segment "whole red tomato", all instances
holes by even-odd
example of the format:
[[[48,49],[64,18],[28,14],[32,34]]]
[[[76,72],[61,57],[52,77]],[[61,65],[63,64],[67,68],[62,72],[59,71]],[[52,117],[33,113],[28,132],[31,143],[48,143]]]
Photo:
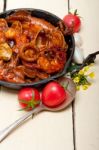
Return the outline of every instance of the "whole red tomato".
[[[63,19],[63,21],[68,27],[72,29],[73,33],[78,32],[79,31],[81,26],[81,22],[80,18],[77,14],[77,10],[73,13],[75,14],[70,13],[66,15]]]
[[[27,88],[23,88],[19,91],[18,95],[18,99],[20,104],[22,108],[22,109],[29,110],[33,109],[34,108],[39,105],[40,101],[40,94],[38,90],[34,88],[28,87]]]
[[[50,107],[55,107],[59,105],[65,101],[66,99],[66,93],[63,87],[57,82],[51,81],[53,82],[48,83],[45,87],[42,92],[42,103],[47,106]]]

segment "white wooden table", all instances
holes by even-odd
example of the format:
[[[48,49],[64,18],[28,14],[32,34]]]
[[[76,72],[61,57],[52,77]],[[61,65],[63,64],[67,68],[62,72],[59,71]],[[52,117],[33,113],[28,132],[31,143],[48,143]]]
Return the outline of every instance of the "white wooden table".
[[[23,125],[19,128],[3,141],[0,145],[0,150],[25,150],[29,149],[40,150],[93,150],[99,150],[99,97],[99,57],[98,55],[95,65],[92,69],[96,75],[92,86],[86,91],[81,91],[77,92],[76,99],[74,103],[66,110],[60,113],[56,113],[44,112],[40,114],[32,120],[30,120]],[[23,1],[17,0],[0,0],[0,12],[1,11],[17,8],[37,8],[46,10],[51,12],[62,18],[68,13],[68,8],[74,9],[78,9],[79,14],[82,18],[82,29],[80,33],[82,37],[83,41],[83,48],[86,57],[90,53],[99,50],[99,27],[98,14],[99,4],[98,0],[91,1],[89,0],[69,0],[69,6],[67,0],[21,0]],[[17,91],[11,90],[1,87],[0,94],[0,130],[1,130],[15,120],[24,114],[25,112],[18,112],[19,106],[17,100]]]

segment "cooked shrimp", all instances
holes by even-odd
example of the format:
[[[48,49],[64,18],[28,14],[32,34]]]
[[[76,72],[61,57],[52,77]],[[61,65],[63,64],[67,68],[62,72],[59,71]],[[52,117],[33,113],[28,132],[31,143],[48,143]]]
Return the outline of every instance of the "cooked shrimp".
[[[37,63],[40,68],[44,71],[51,74],[52,73],[54,73],[62,70],[66,61],[66,55],[65,51],[58,51],[51,49],[50,50],[46,52],[41,56],[38,58]]]

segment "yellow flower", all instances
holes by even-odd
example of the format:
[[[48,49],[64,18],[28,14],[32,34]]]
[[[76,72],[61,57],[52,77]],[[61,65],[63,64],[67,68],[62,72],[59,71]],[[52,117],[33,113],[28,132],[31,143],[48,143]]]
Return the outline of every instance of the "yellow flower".
[[[87,90],[89,87],[90,86],[91,86],[90,80],[88,81],[89,78],[94,78],[95,75],[94,72],[89,72],[90,67],[94,65],[93,64],[89,64],[91,65],[86,66],[77,73],[75,74],[74,75],[72,78],[74,82],[76,85],[76,89],[79,90],[80,90],[81,86],[83,90]]]
[[[91,78],[94,78],[95,76],[94,72],[92,72],[89,74],[87,75]]]
[[[89,86],[90,85],[82,85],[83,90],[87,90]]]
[[[83,69],[81,70],[80,70],[78,74],[83,75],[85,74],[83,73],[85,73]]]
[[[88,66],[86,66],[83,68],[84,72],[86,72],[91,68]]]
[[[72,80],[76,83],[79,83],[80,79],[79,77],[76,77]]]

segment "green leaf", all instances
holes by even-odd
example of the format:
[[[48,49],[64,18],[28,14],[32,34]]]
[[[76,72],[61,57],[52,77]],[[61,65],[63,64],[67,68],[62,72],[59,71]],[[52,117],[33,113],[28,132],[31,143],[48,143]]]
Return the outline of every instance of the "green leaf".
[[[35,106],[36,105],[40,103],[40,101],[38,101],[34,100],[33,102]]]
[[[80,67],[81,66],[73,63],[72,63],[68,69],[68,72],[72,72],[79,69]]]
[[[75,15],[77,16],[78,15],[77,10],[78,9],[75,9],[74,14]]]
[[[24,104],[28,104],[29,102],[24,100],[20,100],[18,101]]]

